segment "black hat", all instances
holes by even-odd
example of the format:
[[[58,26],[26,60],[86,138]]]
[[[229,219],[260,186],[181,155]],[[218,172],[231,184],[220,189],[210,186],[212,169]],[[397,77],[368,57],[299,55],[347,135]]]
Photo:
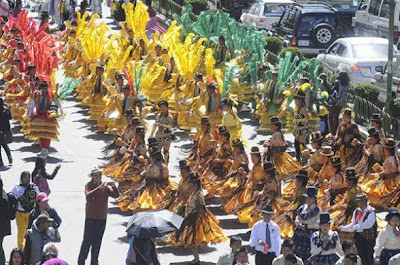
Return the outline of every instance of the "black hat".
[[[43,88],[48,88],[49,86],[47,82],[46,81],[42,81],[40,84],[40,88],[42,89]]]
[[[302,169],[298,171],[297,177],[309,178],[309,174],[307,170],[306,169]]]
[[[354,167],[348,167],[348,169],[347,167],[345,171],[346,175],[346,178],[349,179],[353,179],[357,178],[356,173],[356,171]]]
[[[380,113],[373,113],[372,115],[372,119],[371,117],[370,121],[375,121],[380,122],[382,121],[382,117]]]
[[[115,77],[116,80],[123,79],[124,79],[124,74],[117,74]]]
[[[388,213],[385,218],[385,219],[388,223],[390,221],[392,217],[396,216],[400,218],[400,214],[397,208],[395,207],[391,208],[388,212]]]
[[[324,212],[320,213],[320,218],[316,223],[320,225],[325,224],[330,224],[332,221],[331,217],[330,219],[330,214],[327,212]]]
[[[144,135],[145,133],[145,128],[142,126],[137,126],[135,130],[135,133],[138,134]]]
[[[188,177],[189,179],[189,181],[194,182],[200,181],[200,179],[198,173],[194,171],[195,172],[190,172]]]
[[[203,116],[201,119],[201,124],[210,124],[210,120],[208,116]]]
[[[215,89],[216,88],[216,84],[214,83],[207,83],[206,87],[208,88],[206,89]]]
[[[45,18],[49,18],[49,13],[46,11],[42,11],[41,13],[41,17],[42,19]],[[17,1],[18,3],[18,0]]]
[[[271,205],[264,205],[260,211],[261,212],[265,214],[268,214],[273,215],[274,213],[273,209]]]
[[[149,152],[151,156],[155,155],[156,154],[161,153],[161,151],[158,146],[159,145],[154,145],[149,147]]]
[[[390,149],[394,148],[396,147],[396,143],[394,139],[392,138],[388,138],[386,139],[385,140],[384,147]]]
[[[368,198],[366,194],[362,193],[358,194],[357,193],[355,200],[356,201],[368,201]]]
[[[218,134],[220,135],[224,135],[229,133],[229,132],[228,128],[224,125],[220,125],[218,128]]]
[[[297,90],[296,95],[295,93],[294,98],[298,98],[305,99],[306,95],[305,92],[304,92],[301,90]]]
[[[28,65],[27,69],[29,70],[37,68],[36,67],[36,66],[32,64]]]
[[[125,116],[133,116],[134,113],[133,109],[127,109],[125,112]]]
[[[251,147],[250,155],[251,154],[261,154],[261,151],[260,151],[258,146],[255,146]]]
[[[274,171],[275,169],[275,165],[270,161],[266,161],[263,165],[264,171],[268,173],[270,171]]]
[[[304,197],[316,198],[317,196],[317,188],[313,186],[309,186],[308,188],[307,186],[307,190],[306,194],[303,194]]]
[[[196,77],[202,79],[203,78],[203,74],[199,72],[198,71],[195,75]]]
[[[324,156],[330,157],[334,155],[334,151],[333,153],[332,148],[331,146],[322,146],[322,153],[320,153]]]
[[[98,64],[96,67],[96,69],[99,69],[104,71],[104,66],[102,64]]]
[[[158,105],[158,107],[164,106],[163,105],[168,107],[169,106],[168,102],[164,100],[160,100],[157,105]]]
[[[149,147],[160,144],[159,140],[157,138],[151,137],[149,138],[148,139],[148,143]]]
[[[379,133],[377,129],[376,131],[376,129],[372,127],[373,128],[368,129],[368,132],[369,136],[373,136],[378,134]]]
[[[323,137],[320,131],[315,131],[317,132],[312,132],[311,137],[311,141],[313,142],[317,142],[323,139]]]
[[[225,98],[221,101],[221,105],[225,105],[229,107],[232,107],[233,105],[233,101],[229,98]]]
[[[127,84],[128,85],[124,85],[122,86],[122,90],[126,90],[130,91],[130,89],[131,89],[129,85]]]
[[[182,170],[182,168],[188,166],[187,161],[188,160],[180,160],[179,162],[179,166]]]
[[[136,116],[135,115],[132,119],[132,123],[133,125],[137,125],[141,124],[141,122],[140,117]]]
[[[242,145],[243,145],[243,143],[241,139],[239,138],[234,138],[232,141],[232,146],[235,147]]]
[[[270,118],[270,123],[273,124],[280,124],[281,122],[279,118],[280,117],[274,116]]]
[[[337,166],[342,164],[342,162],[339,156],[333,156],[331,159],[330,163],[332,164],[330,165]]]
[[[352,109],[350,108],[345,108],[343,114],[344,115],[351,117],[352,115]]]

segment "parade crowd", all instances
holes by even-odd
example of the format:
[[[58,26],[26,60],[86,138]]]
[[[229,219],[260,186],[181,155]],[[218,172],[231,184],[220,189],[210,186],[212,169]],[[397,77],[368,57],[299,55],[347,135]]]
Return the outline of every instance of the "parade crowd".
[[[9,164],[14,163],[8,144],[12,142],[10,119],[18,121],[24,136],[41,147],[32,172],[22,171],[18,184],[7,194],[1,180],[0,246],[11,231],[11,221],[15,219],[18,231],[16,246],[11,253],[7,264],[68,264],[58,257],[57,242],[62,241],[59,229],[63,220],[49,203],[51,182],[61,168],[58,164],[50,174],[45,170],[51,142],[58,140],[58,119],[65,114],[60,101],[71,96],[88,109],[89,120],[95,121],[98,133],[115,134],[115,139],[104,148],[104,155],[110,157],[109,161],[89,172],[90,181],[85,185],[86,211],[83,238],[77,263],[83,265],[91,252],[91,265],[97,265],[107,219],[108,197],[116,198],[121,211],[139,212],[166,209],[185,218],[179,229],[162,238],[165,244],[191,248],[194,258],[189,264],[201,264],[199,250],[205,245],[230,241],[231,252],[218,258],[217,265],[243,265],[249,263],[249,251],[255,252],[255,265],[336,265],[400,265],[399,160],[396,154],[396,140],[384,134],[382,113],[374,113],[370,119],[366,140],[362,137],[359,126],[353,121],[355,113],[347,106],[351,89],[347,72],[338,73],[333,83],[320,70],[315,60],[304,61],[288,51],[276,66],[257,56],[256,45],[238,50],[224,30],[214,42],[193,33],[185,34],[182,26],[175,21],[166,30],[159,25],[151,1],[122,4],[127,21],[119,23],[123,28],[109,37],[107,24],[98,22],[101,15],[101,1],[92,0],[92,15],[86,12],[86,2],[64,22],[65,31],[54,30],[49,23],[49,11],[40,12],[41,21],[31,18],[18,0],[13,13],[0,19],[0,68],[5,83],[0,102],[0,143],[7,155]],[[209,200],[217,197],[222,201],[224,212],[238,216],[236,222],[247,224],[250,230],[249,247],[242,246],[242,238],[234,235],[228,239],[214,214],[207,208]],[[158,239],[129,236],[129,249],[125,261],[127,265],[160,264],[156,250]],[[243,135],[239,111],[252,111],[252,118],[259,121],[261,131],[269,132],[262,146],[249,146]],[[184,131],[192,141],[192,148],[186,159],[174,162],[169,151],[177,139],[176,130]],[[176,184],[169,175],[172,166],[179,166],[181,181]],[[294,136],[294,157],[288,152],[289,144],[284,138],[288,133]],[[58,28],[60,22],[60,10],[51,13]],[[59,85],[56,80],[57,71],[61,71],[65,81]],[[0,248],[0,265],[6,264],[5,252]],[[388,211],[383,221],[376,213]],[[111,178],[113,182],[102,181],[103,176]],[[155,113],[154,124],[150,119]],[[0,167],[4,165],[0,155]],[[116,263],[124,263],[121,257]]]

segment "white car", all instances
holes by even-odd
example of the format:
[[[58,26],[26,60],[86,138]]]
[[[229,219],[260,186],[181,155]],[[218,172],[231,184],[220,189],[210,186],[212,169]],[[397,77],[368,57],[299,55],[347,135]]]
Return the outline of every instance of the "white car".
[[[239,20],[243,23],[248,27],[254,25],[258,29],[270,30],[272,27],[272,23],[279,22],[281,16],[286,6],[292,5],[295,2],[291,0],[262,0],[256,2],[251,6],[249,10],[244,10]]]
[[[349,73],[353,85],[360,83],[371,83],[374,74],[384,68],[388,59],[388,40],[383,38],[369,37],[353,37],[349,38],[342,38],[337,40],[326,50],[321,51],[317,58],[322,64],[327,72],[333,72],[344,71]],[[394,55],[395,57],[399,54],[397,50],[394,46]]]

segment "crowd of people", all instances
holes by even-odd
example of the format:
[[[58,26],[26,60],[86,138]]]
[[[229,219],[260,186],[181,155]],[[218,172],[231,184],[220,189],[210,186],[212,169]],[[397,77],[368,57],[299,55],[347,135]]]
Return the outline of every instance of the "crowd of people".
[[[249,244],[255,254],[255,264],[364,265],[394,265],[400,262],[399,162],[396,152],[396,141],[383,133],[381,113],[373,113],[366,140],[362,136],[358,126],[353,120],[354,112],[347,106],[350,89],[348,75],[342,71],[332,85],[312,62],[293,63],[300,59],[288,52],[277,67],[261,62],[256,69],[256,85],[250,87],[241,79],[235,81],[230,71],[238,67],[245,79],[252,79],[246,51],[238,54],[222,34],[216,43],[208,43],[198,36],[184,35],[181,27],[174,23],[165,31],[154,19],[157,11],[141,2],[124,5],[126,21],[121,23],[122,29],[111,36],[106,35],[108,29],[105,23],[93,23],[101,17],[100,0],[92,2],[92,11],[99,13],[89,16],[83,7],[72,20],[65,22],[66,30],[62,36],[48,29],[48,12],[41,12],[42,22],[30,18],[17,1],[16,15],[5,16],[0,24],[2,42],[0,52],[4,74],[4,100],[0,100],[0,141],[11,165],[13,161],[8,145],[12,140],[9,120],[19,121],[26,139],[37,141],[41,148],[33,172],[22,171],[19,184],[8,194],[2,187],[0,244],[11,233],[10,222],[15,218],[18,230],[17,248],[12,251],[9,264],[66,264],[58,255],[56,243],[62,240],[58,229],[63,220],[49,204],[50,187],[48,181],[56,177],[61,166],[56,166],[52,174],[46,173],[46,162],[51,140],[57,140],[58,117],[64,115],[59,98],[73,97],[89,109],[90,120],[95,120],[98,132],[116,134],[115,140],[105,148],[104,153],[111,154],[110,161],[89,173],[91,179],[85,186],[86,212],[83,238],[77,264],[83,265],[91,251],[91,264],[97,264],[106,223],[109,197],[117,198],[120,210],[136,212],[166,209],[185,218],[178,231],[168,235],[167,244],[191,248],[194,258],[189,264],[200,264],[199,249],[206,243],[216,244],[228,240],[218,220],[207,206],[210,198],[219,197],[227,214],[237,215],[237,222],[248,224],[251,229]],[[245,111],[250,105],[242,97],[251,94],[253,117],[259,120],[262,129],[272,133],[261,146],[247,147],[247,140],[242,133],[242,123],[236,107],[241,105]],[[155,239],[130,237],[126,265],[158,264]],[[231,236],[230,241],[231,252],[220,257],[217,264],[248,264],[248,248],[243,247],[241,237]],[[171,158],[170,150],[176,139],[175,127],[187,132],[193,141],[190,155],[178,162]],[[171,166],[179,165],[181,181],[176,184],[169,175]],[[294,137],[294,158],[288,151],[289,145],[285,138],[284,129]],[[55,78],[58,66],[64,70],[65,81],[58,86]],[[388,212],[384,221],[378,218],[376,209]],[[151,131],[148,115],[156,113]],[[0,249],[0,265],[5,263],[5,254]],[[112,178],[115,182],[102,182],[102,175]],[[55,21],[61,19],[53,14]]]

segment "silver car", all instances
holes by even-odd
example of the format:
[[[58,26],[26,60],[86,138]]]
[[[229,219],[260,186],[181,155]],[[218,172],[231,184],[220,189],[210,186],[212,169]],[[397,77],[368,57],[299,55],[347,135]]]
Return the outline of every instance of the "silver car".
[[[374,74],[384,69],[388,59],[388,40],[384,38],[366,37],[353,37],[349,38],[342,38],[337,40],[326,50],[321,50],[321,51],[317,58],[322,64],[327,72],[344,71],[349,73],[353,85],[360,83],[371,83]],[[398,52],[394,46],[394,55],[397,56]]]

